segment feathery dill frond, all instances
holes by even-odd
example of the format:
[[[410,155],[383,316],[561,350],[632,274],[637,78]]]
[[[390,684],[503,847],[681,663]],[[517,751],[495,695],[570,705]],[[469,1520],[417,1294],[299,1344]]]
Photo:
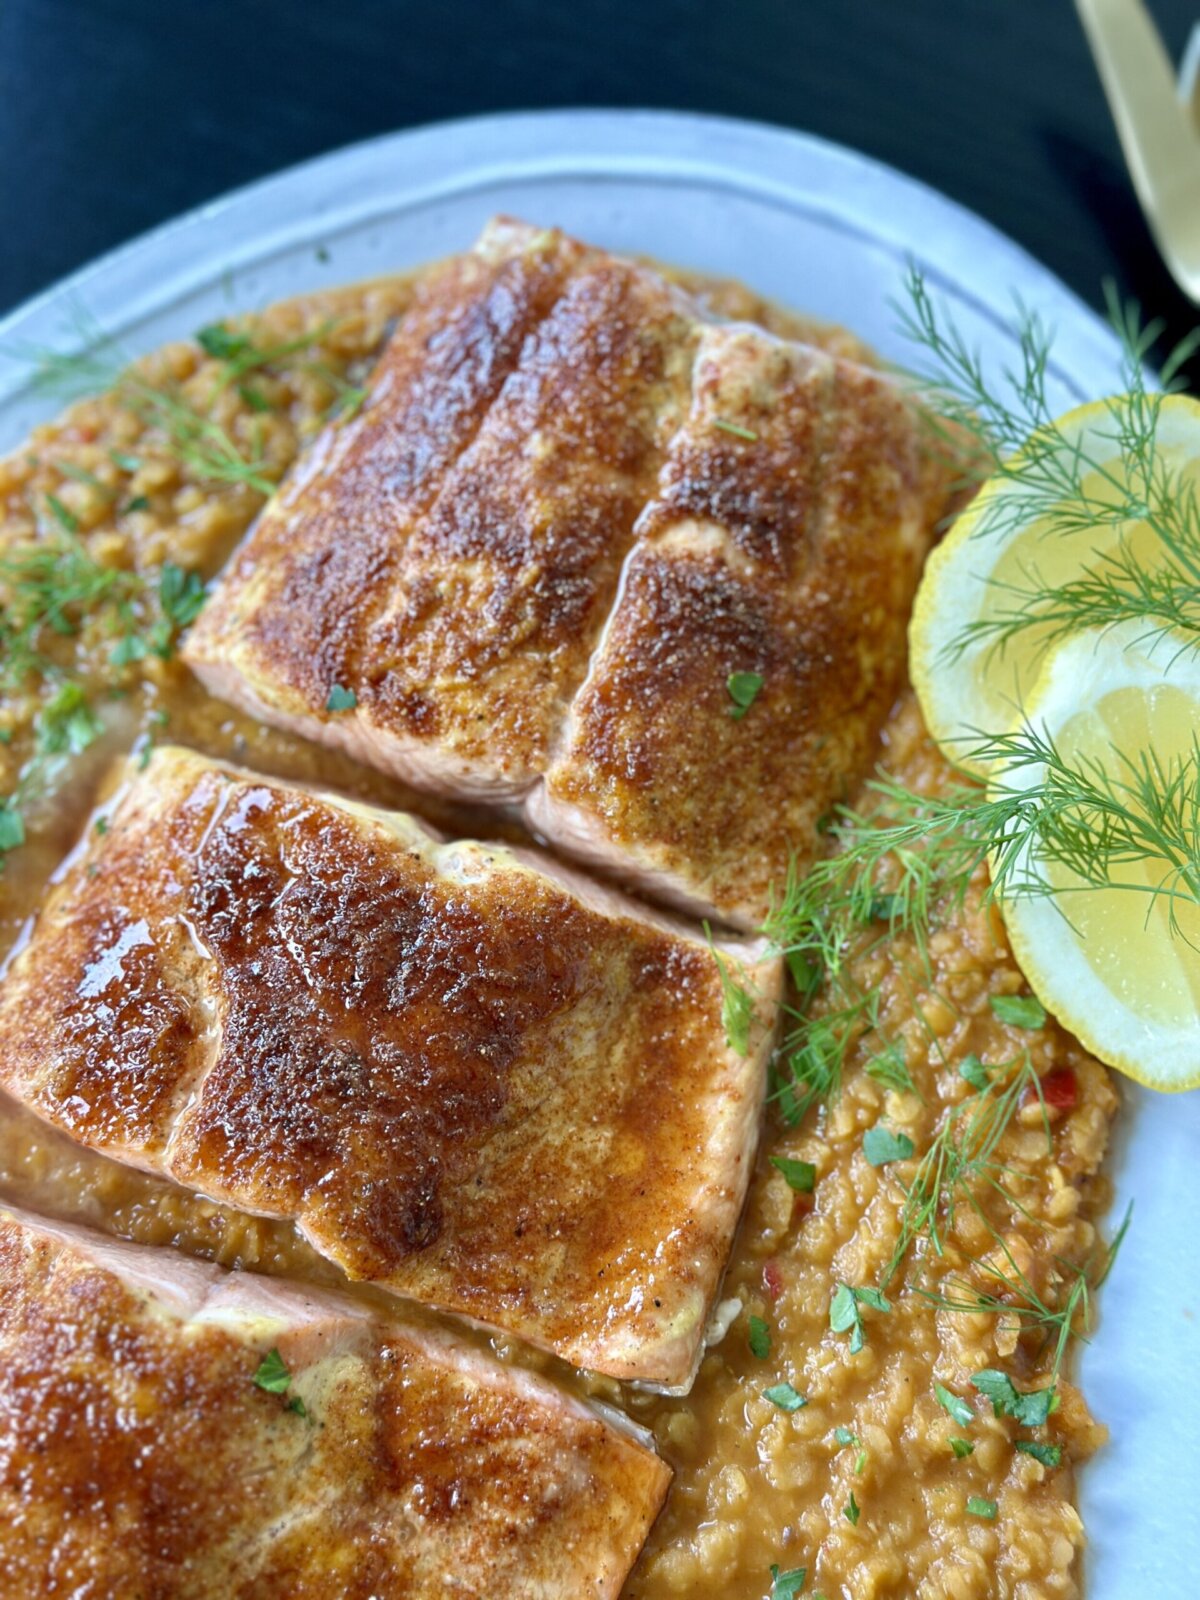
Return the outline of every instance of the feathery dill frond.
[[[1160,421],[1165,400],[1180,389],[1180,369],[1200,345],[1200,329],[1179,344],[1164,362],[1162,388],[1151,387],[1144,362],[1162,326],[1142,323],[1135,305],[1108,291],[1110,321],[1121,342],[1122,392],[1103,401],[1103,417],[1080,429],[1055,419],[1046,389],[1052,337],[1037,315],[1018,306],[1014,329],[1019,355],[993,382],[951,317],[938,309],[915,265],[906,276],[907,301],[897,305],[900,329],[919,353],[909,375],[927,406],[973,440],[982,475],[992,479],[986,499],[977,509],[974,537],[1001,543],[1015,530],[1037,526],[1039,544],[1075,540],[1082,545],[1077,576],[1050,580],[1034,559],[1026,559],[1016,577],[993,583],[996,599],[985,616],[969,620],[946,651],[950,662],[981,640],[1000,651],[1019,634],[1036,627],[1040,652],[1073,632],[1135,620],[1144,623],[1146,642],[1168,636],[1170,650],[1200,648],[1200,487],[1189,466],[1168,462],[1161,449]],[[1096,549],[1098,530],[1110,536]]]

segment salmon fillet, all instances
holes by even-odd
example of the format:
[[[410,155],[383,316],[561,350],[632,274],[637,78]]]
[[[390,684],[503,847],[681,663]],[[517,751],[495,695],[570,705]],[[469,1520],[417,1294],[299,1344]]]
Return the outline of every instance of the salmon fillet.
[[[474,251],[451,261],[425,284],[383,355],[362,417],[327,435],[258,521],[190,643],[190,661],[214,692],[281,726],[339,745],[362,759],[443,794],[500,799],[522,794],[537,779],[611,604],[635,520],[654,487],[665,446],[686,408],[694,331],[683,296],[655,275],[547,231],[496,222]],[[348,715],[325,710],[334,686],[353,690],[358,703]]]
[[[642,514],[619,598],[546,777],[526,805],[530,826],[560,847],[678,906],[749,928],[761,923],[792,867],[802,871],[816,853],[821,817],[847,793],[847,782],[868,769],[903,667],[908,613],[929,539],[938,468],[918,451],[913,418],[885,377],[808,347],[778,343],[744,327],[707,330],[696,363],[691,414],[673,444],[657,496]],[[730,697],[729,678],[752,673],[762,684],[744,716]]]
[[[77,1141],[249,1212],[295,1220],[307,1238],[350,1276],[523,1337],[584,1367],[676,1390],[691,1385],[751,1171],[781,972],[754,943],[711,948],[703,938],[531,852],[437,838],[413,818],[298,789],[164,746],[128,777],[98,829],[90,826],[0,985],[0,1084]],[[727,1041],[722,988],[735,965],[761,1001],[745,1038]]]
[[[616,1597],[663,1500],[670,1474],[639,1432],[439,1331],[380,1320],[346,1297],[192,1262],[173,1251],[146,1249],[6,1210],[0,1222],[0,1593],[29,1600],[142,1596],[149,1600],[440,1600],[448,1594],[533,1600]],[[253,1378],[273,1348],[283,1360],[282,1392],[267,1392]]]
[[[382,356],[364,415],[325,434],[250,531],[184,646],[186,658],[211,691],[270,722],[336,746],[436,793],[520,806],[546,841],[679,906],[746,928],[757,926],[793,861],[802,868],[816,849],[815,823],[865,771],[904,668],[904,626],[923,556],[945,505],[952,468],[926,445],[917,409],[893,382],[842,356],[717,320],[658,274],[548,231],[498,221],[473,250],[434,271]],[[759,674],[764,688],[748,716],[734,720],[726,682],[732,672]]]

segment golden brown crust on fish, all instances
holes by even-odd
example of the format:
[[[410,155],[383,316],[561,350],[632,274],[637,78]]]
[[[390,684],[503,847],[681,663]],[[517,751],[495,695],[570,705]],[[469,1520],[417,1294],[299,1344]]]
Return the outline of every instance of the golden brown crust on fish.
[[[744,329],[717,329],[707,335],[697,367],[692,416],[671,451],[660,495],[645,513],[605,641],[572,710],[567,739],[530,811],[544,835],[690,908],[754,927],[767,914],[772,886],[782,889],[792,860],[802,871],[817,847],[817,822],[845,793],[847,779],[868,769],[879,728],[901,682],[908,611],[936,514],[937,472],[922,451],[911,407],[884,377],[809,349],[774,343]],[[738,673],[755,674],[762,682],[750,708],[739,717],[727,681]]]
[[[249,709],[340,745],[387,770],[418,770],[429,787],[513,794],[529,787],[541,768],[613,600],[621,559],[687,400],[694,327],[685,298],[651,271],[589,250],[558,234],[498,223],[471,252],[434,274],[382,357],[363,418],[329,432],[253,530],[189,641],[189,662],[218,692]],[[333,686],[353,689],[358,705],[348,713],[326,713]]]
[[[398,733],[436,742],[444,760],[511,790],[527,788],[544,768],[554,736],[579,685],[615,594],[620,564],[687,401],[694,332],[679,295],[642,268],[604,258],[579,270],[536,332],[476,437],[405,549],[393,591],[367,637],[359,700],[376,749]]]
[[[168,1600],[369,1600],[431,1600],[448,1592],[542,1600],[615,1597],[665,1494],[669,1471],[642,1443],[541,1380],[517,1372],[439,1333],[369,1320],[363,1308],[324,1293],[202,1266],[179,1257],[0,1212],[0,1591],[29,1600],[80,1595]],[[273,1346],[290,1373],[287,1396],[255,1386],[253,1374]]]
[[[210,606],[192,637],[195,664],[214,659],[232,675],[243,675],[274,714],[321,720],[331,686],[358,683],[365,630],[393,580],[395,565],[416,518],[428,511],[454,464],[479,429],[533,330],[556,301],[566,276],[587,251],[562,236],[497,225],[476,250],[453,258],[421,281],[413,304],[380,359],[362,415],[327,430],[255,526],[227,572],[221,603]]]
[[[753,927],[794,859],[809,858],[816,819],[869,769],[879,728],[903,672],[904,620],[951,474],[927,448],[916,409],[886,377],[827,349],[786,342],[750,325],[721,323],[657,273],[550,233],[500,222],[467,254],[437,271],[383,356],[366,416],[322,439],[250,533],[184,648],[209,689],[268,720],[325,741],[438,794],[523,803],[532,826],[553,844],[690,910]],[[764,687],[749,716],[734,723],[725,682],[731,671],[761,674]],[[354,692],[350,709],[327,709],[333,686]]]
[[[164,748],[130,782],[101,835],[91,832],[0,989],[0,1082],[72,1137],[250,1211],[295,1218],[312,1242],[352,1275],[516,1333],[588,1367],[666,1385],[689,1383],[741,1207],[756,1138],[769,1027],[760,1025],[745,1057],[726,1044],[718,961],[702,940],[649,917],[632,903],[494,846],[439,843],[413,820],[350,806]],[[777,963],[762,963],[752,975],[764,992],[763,1018],[780,983]]]

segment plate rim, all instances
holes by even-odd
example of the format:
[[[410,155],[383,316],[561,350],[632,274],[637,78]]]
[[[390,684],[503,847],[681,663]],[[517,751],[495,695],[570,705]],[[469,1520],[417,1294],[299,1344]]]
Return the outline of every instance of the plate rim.
[[[268,260],[292,243],[277,230],[265,235],[255,225],[259,213],[286,214],[292,194],[320,193],[317,213],[337,222],[336,194],[361,173],[392,163],[396,171],[452,169],[460,149],[472,150],[480,184],[490,171],[513,173],[518,156],[526,176],[652,176],[669,157],[679,176],[689,172],[710,184],[721,171],[738,180],[739,192],[796,201],[810,185],[790,183],[777,167],[791,159],[799,171],[810,172],[814,164],[851,179],[855,211],[861,208],[864,189],[904,200],[905,228],[886,227],[887,210],[872,231],[849,221],[845,203],[808,204],[806,213],[919,262],[929,281],[967,303],[1001,332],[1011,331],[1011,288],[1007,316],[982,289],[981,279],[1018,279],[1050,307],[1046,320],[1056,334],[1050,369],[1066,388],[1081,393],[1114,370],[1120,343],[1100,314],[1021,244],[967,206],[886,162],[824,137],[765,121],[663,108],[558,107],[534,111],[506,111],[425,123],[353,141],[237,186],[145,230],[60,277],[0,317],[0,404],[15,401],[33,384],[27,356],[13,356],[14,340],[46,327],[55,313],[95,289],[129,305],[121,292],[131,268],[140,274],[159,257],[173,268],[136,302],[136,320],[164,312],[196,286],[197,275],[180,269],[176,240],[235,225],[237,240],[257,240],[253,254],[231,263],[229,270]],[[79,335],[53,344],[74,351],[98,342]],[[903,235],[919,231],[929,225],[918,249]],[[714,161],[713,145],[729,150],[729,160]],[[490,159],[481,167],[477,151],[487,147]],[[976,259],[954,270],[968,250]],[[1071,345],[1069,363],[1061,353],[1064,341]],[[1088,375],[1080,388],[1079,363]]]
[[[115,337],[152,315],[166,313],[201,284],[216,281],[212,248],[229,234],[240,252],[231,270],[249,269],[320,235],[327,219],[333,238],[339,213],[348,228],[368,220],[352,203],[353,183],[381,169],[394,174],[393,200],[417,207],[446,187],[433,181],[465,160],[485,175],[654,179],[664,167],[711,186],[720,173],[743,194],[777,202],[805,194],[819,177],[833,178],[846,187],[809,206],[805,215],[831,222],[900,260],[917,258],[933,284],[968,305],[1010,341],[1015,284],[1056,332],[1054,369],[1059,381],[1081,398],[1112,390],[1120,343],[1098,312],[1026,249],[970,208],[885,162],[816,135],[766,122],[657,108],[558,108],[541,111],[509,111],[429,123],[357,140],[230,189],[117,245],[42,289],[0,318],[0,415],[33,387],[28,357],[14,357],[11,347],[17,338],[72,349],[56,320],[78,298]],[[1120,1189],[1148,1094],[1122,1082],[1123,1107],[1105,1163],[1105,1172]],[[1114,1505],[1100,1496],[1088,1510],[1085,1568],[1093,1568]],[[1075,1504],[1084,1507],[1100,1484],[1089,1470],[1076,1488]],[[886,200],[874,231],[860,224],[872,195]],[[1171,1546],[1182,1549],[1189,1530],[1180,1520]],[[107,326],[106,305],[126,321]],[[1077,1371],[1086,1374],[1088,1351],[1084,1348]],[[513,150],[520,152],[521,169],[511,167]],[[94,342],[76,335],[75,350]],[[147,273],[159,261],[162,275]]]

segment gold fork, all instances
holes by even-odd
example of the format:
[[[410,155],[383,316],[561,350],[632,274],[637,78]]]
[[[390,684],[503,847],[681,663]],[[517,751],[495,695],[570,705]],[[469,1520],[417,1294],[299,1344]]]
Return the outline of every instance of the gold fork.
[[[1166,265],[1180,287],[1194,301],[1200,304],[1200,43],[1200,29],[1194,34],[1185,66],[1185,80],[1177,87],[1172,65],[1142,0],[1075,0],[1101,78],[1139,201]]]
[[[1180,90],[1181,96],[1190,109],[1194,127],[1200,134],[1200,22],[1194,26],[1186,51],[1180,73]]]

